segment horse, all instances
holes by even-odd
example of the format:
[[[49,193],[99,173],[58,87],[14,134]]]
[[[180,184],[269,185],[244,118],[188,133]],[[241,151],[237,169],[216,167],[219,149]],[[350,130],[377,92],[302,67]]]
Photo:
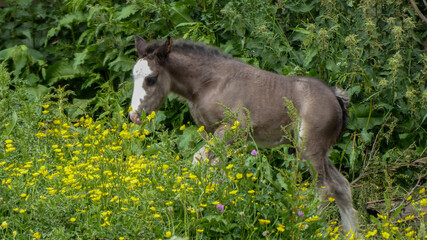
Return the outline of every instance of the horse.
[[[282,127],[289,126],[292,122],[284,98],[292,102],[300,117],[297,124],[293,124],[304,142],[302,158],[309,161],[318,177],[317,184],[320,196],[325,202],[328,197],[334,198],[338,206],[345,232],[357,231],[357,222],[356,211],[353,207],[350,183],[331,163],[328,156],[330,149],[346,128],[349,98],[343,89],[330,87],[318,79],[301,76],[285,76],[259,69],[235,59],[215,47],[183,40],[173,42],[169,36],[165,41],[156,41],[149,43],[140,37],[135,35],[135,45],[138,57],[133,69],[134,86],[131,104],[130,120],[137,124],[141,124],[141,113],[149,114],[159,109],[170,92],[174,93],[186,99],[191,114],[197,125],[204,126],[205,130],[221,139],[227,129],[226,124],[217,124],[225,118],[224,105],[232,111],[241,111],[242,107],[250,112],[253,132],[253,139],[259,147],[270,148],[289,142],[287,138],[283,137]],[[207,156],[204,146],[194,156],[194,162],[203,160]]]

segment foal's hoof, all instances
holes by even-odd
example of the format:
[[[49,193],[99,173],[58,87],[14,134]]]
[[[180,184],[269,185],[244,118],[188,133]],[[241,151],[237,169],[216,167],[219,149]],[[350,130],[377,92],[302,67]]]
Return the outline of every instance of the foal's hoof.
[[[139,114],[136,112],[131,112],[130,115],[130,120],[136,124],[140,124],[141,122],[141,120]]]

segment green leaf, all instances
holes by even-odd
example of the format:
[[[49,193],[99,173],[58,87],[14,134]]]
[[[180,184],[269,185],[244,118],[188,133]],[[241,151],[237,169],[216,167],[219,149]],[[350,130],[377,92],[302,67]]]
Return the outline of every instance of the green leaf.
[[[73,99],[73,105],[77,107],[78,108],[67,109],[68,114],[71,119],[75,119],[80,116],[85,114],[86,113],[82,110],[86,109],[86,108],[90,102],[90,99],[75,99],[77,98]]]
[[[135,60],[132,59],[126,56],[119,56],[113,61],[108,64],[110,68],[111,69],[117,72],[127,72],[132,70],[134,65],[135,65]]]
[[[188,4],[189,2],[193,2],[194,5],[196,3],[192,1],[178,1],[180,2],[175,2],[171,3],[170,11],[171,19],[175,26],[185,22],[193,22],[193,20],[190,16],[190,10],[188,7],[192,5]]]
[[[285,179],[281,173],[279,173],[275,176],[277,176],[277,181],[282,188],[286,191],[290,190],[288,188],[288,184],[285,183]]]
[[[178,139],[178,148],[181,150],[187,149],[193,147],[195,143],[195,140],[198,139],[199,134],[197,132],[198,127],[193,125],[188,127],[183,131],[183,133]]]
[[[37,86],[33,87],[27,87],[25,90],[28,96],[27,96],[29,101],[39,102],[49,91],[49,87],[48,89],[46,86],[38,84]]]
[[[82,65],[85,61],[85,60],[88,55],[89,51],[88,52],[88,47],[84,49],[83,52],[73,54],[75,55],[74,60],[73,67],[76,68],[80,65]]]
[[[14,112],[12,114],[11,121],[7,123],[9,123],[9,124],[6,128],[3,134],[6,136],[10,135],[16,125],[18,119],[17,114],[18,113]]]
[[[116,13],[115,18],[117,20],[122,20],[129,17],[130,16],[134,14],[139,11],[138,7],[135,5],[132,4],[127,6],[123,8],[122,8],[120,12]]]
[[[50,66],[46,69],[46,77],[47,83],[48,85],[52,85],[59,81],[60,80],[67,80],[72,79],[79,75],[83,73],[83,69],[80,67],[74,68],[72,63],[67,60],[63,60],[65,61],[60,61]]]
[[[87,75],[86,81],[81,85],[81,89],[85,89],[91,87],[93,84],[98,82],[101,78],[100,74],[96,73],[90,73],[88,77]]]
[[[317,49],[313,48],[309,49],[306,53],[306,56],[304,60],[304,64],[303,65],[305,68],[308,67],[314,57],[317,55],[318,51]]]
[[[68,26],[68,27],[74,22],[81,22],[85,20],[86,19],[84,14],[80,11],[78,11],[71,13],[67,14],[62,18],[61,18],[59,22],[59,26]]]
[[[273,178],[272,171],[271,167],[266,157],[264,156],[262,156],[262,169],[263,169],[262,173],[265,179],[272,183],[273,182]]]
[[[372,132],[367,132],[366,128],[365,130],[364,128],[361,133],[361,136],[365,143],[366,144],[370,145],[369,144],[371,143],[374,136],[374,133]]]

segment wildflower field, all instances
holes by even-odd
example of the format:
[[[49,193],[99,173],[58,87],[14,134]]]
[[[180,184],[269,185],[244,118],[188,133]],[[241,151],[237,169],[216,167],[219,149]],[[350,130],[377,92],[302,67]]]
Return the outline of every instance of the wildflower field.
[[[340,231],[339,219],[335,208],[331,207],[322,213],[317,210],[320,204],[315,193],[313,178],[308,178],[306,166],[297,156],[285,154],[289,146],[267,151],[259,149],[245,138],[244,130],[233,126],[227,136],[235,139],[235,145],[227,145],[217,139],[203,134],[204,130],[193,125],[184,124],[177,129],[168,129],[158,123],[162,113],[148,115],[140,126],[130,123],[127,117],[127,108],[98,121],[87,115],[76,119],[69,119],[64,113],[64,106],[71,108],[63,98],[68,94],[63,88],[51,89],[53,93],[37,100],[34,96],[30,101],[21,81],[12,80],[1,64],[1,86],[15,85],[16,90],[1,88],[3,114],[0,139],[0,223],[0,238],[5,239],[211,239],[343,239],[347,235]],[[424,187],[419,187],[405,200],[417,209],[416,214],[401,218],[397,215],[385,215],[371,216],[372,223],[361,229],[360,237],[394,239],[422,239],[427,237],[422,207],[427,205],[427,199]],[[205,163],[192,165],[192,154],[205,143],[225,163],[215,166]],[[269,160],[273,154],[281,157],[282,161],[273,163]],[[367,216],[360,216],[361,223],[365,223]],[[329,198],[332,207],[335,199]]]
[[[427,15],[425,1],[341,0],[126,0],[58,0],[54,1],[14,0],[0,0],[0,239],[352,239],[427,239],[426,221],[427,205],[426,181],[427,173],[427,25],[421,15]],[[285,75],[300,75],[318,78],[329,85],[344,88],[351,98],[347,129],[329,153],[331,161],[350,182],[353,190],[353,202],[358,213],[360,229],[356,237],[343,232],[334,199],[330,198],[323,204],[316,193],[316,176],[310,176],[310,165],[300,158],[300,153],[289,154],[295,147],[295,142],[273,149],[260,149],[250,139],[250,124],[240,124],[233,113],[226,110],[231,127],[225,138],[234,140],[232,146],[211,136],[193,122],[185,104],[171,94],[160,110],[144,118],[141,125],[131,124],[128,114],[133,85],[131,73],[137,56],[134,44],[135,34],[149,40],[160,40],[170,36],[174,39],[185,39],[215,46],[239,60],[263,69]],[[192,164],[193,154],[203,146],[217,156],[221,163],[212,167],[207,161],[197,165]],[[324,204],[329,206],[320,212]]]

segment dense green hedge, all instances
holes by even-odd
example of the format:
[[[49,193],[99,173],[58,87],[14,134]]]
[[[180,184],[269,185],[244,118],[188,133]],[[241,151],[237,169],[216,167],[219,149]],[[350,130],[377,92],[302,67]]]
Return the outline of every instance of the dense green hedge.
[[[156,0],[126,1],[98,0],[43,1],[21,0],[17,1],[6,1],[6,7],[0,9],[0,60],[5,61],[14,78],[22,78],[30,100],[41,100],[56,87],[66,85],[65,89],[72,90],[73,94],[66,97],[71,104],[65,108],[69,117],[76,118],[87,112],[100,118],[116,114],[129,105],[132,87],[131,71],[136,57],[133,44],[134,35],[139,35],[146,39],[163,39],[168,36],[193,40],[216,46],[245,62],[264,69],[287,75],[305,75],[319,78],[331,85],[337,85],[347,90],[351,97],[349,129],[331,153],[332,160],[348,173],[348,178],[353,182],[356,198],[367,200],[383,198],[380,189],[399,186],[394,194],[399,196],[412,187],[420,177],[425,184],[425,161],[427,141],[427,53],[425,49],[427,34],[427,25],[418,18],[409,2],[401,0],[394,1],[316,0],[297,1],[219,0],[188,0],[178,1]],[[168,127],[176,127],[189,120],[188,109],[171,97],[163,107],[164,124]]]

